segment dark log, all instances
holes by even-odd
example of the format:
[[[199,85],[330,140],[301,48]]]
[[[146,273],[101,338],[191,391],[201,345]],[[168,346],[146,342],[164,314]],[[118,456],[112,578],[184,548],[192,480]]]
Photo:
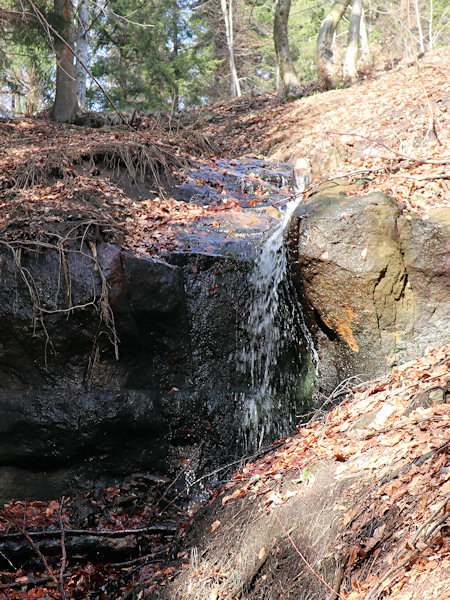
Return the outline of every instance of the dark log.
[[[167,536],[174,535],[176,530],[175,526],[165,526],[161,525],[136,530],[108,531],[65,530],[65,547],[68,558],[78,554],[84,556],[88,559],[104,562],[122,560],[130,560],[151,551],[152,545],[152,538],[155,534]],[[12,533],[0,537],[0,567],[11,565],[17,566],[21,562],[26,561],[37,554],[27,539],[21,534]],[[26,532],[33,540],[35,545],[45,557],[61,555],[61,530]]]

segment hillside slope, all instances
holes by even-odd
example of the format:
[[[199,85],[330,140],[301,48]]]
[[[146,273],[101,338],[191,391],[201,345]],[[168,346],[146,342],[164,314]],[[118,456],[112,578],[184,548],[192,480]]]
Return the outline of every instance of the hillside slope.
[[[380,598],[394,600],[446,600],[450,594],[450,482],[449,478],[450,438],[449,369],[450,349],[448,345],[438,350],[430,350],[424,358],[394,370],[390,376],[366,383],[354,389],[328,414],[318,411],[311,421],[260,459],[245,466],[219,493],[187,538],[177,566],[180,570],[168,589],[155,583],[151,586],[156,598],[198,600],[243,598],[250,600],[327,598],[353,600],[373,600]]]
[[[76,229],[83,221],[98,224],[128,247],[142,254],[154,255],[178,245],[176,225],[196,222],[198,218],[239,208],[239,203],[226,197],[208,207],[192,198],[189,203],[173,198],[173,183],[187,181],[192,163],[215,169],[218,155],[230,159],[251,154],[270,160],[294,162],[300,156],[311,161],[313,178],[311,191],[328,181],[346,185],[359,179],[358,188],[348,192],[363,196],[379,189],[395,198],[404,213],[415,212],[425,216],[430,207],[447,207],[450,193],[450,50],[449,46],[427,54],[414,65],[403,65],[351,87],[312,95],[285,105],[274,95],[239,99],[226,104],[186,112],[177,117],[144,117],[138,131],[124,127],[97,129],[57,125],[39,120],[4,119],[0,121],[0,186],[1,194],[0,235],[6,239],[40,237],[63,221]],[[268,203],[264,196],[259,203]]]
[[[262,155],[272,160],[294,162],[298,157],[306,157],[311,161],[315,183],[328,178],[346,175],[351,182],[364,176],[368,178],[362,193],[367,194],[375,190],[386,192],[402,203],[403,209],[423,212],[433,205],[447,205],[450,194],[449,180],[450,176],[450,45],[427,54],[415,63],[401,64],[394,69],[350,87],[312,95],[287,104],[280,104],[274,96],[239,100],[210,110],[205,121],[199,112],[197,128],[222,145],[223,152],[233,156],[251,153]]]
[[[344,381],[306,425],[248,463],[218,492],[210,491],[211,503],[191,518],[177,505],[186,490],[178,492],[175,483],[136,474],[120,488],[98,489],[76,498],[65,497],[48,502],[9,501],[0,508],[0,600],[62,598],[198,600],[296,598],[367,600],[445,600],[450,596],[449,373],[450,346],[429,350],[424,358],[394,370],[391,374],[353,389]],[[21,249],[32,246],[59,251],[70,237],[95,244],[101,239],[114,242],[142,256],[158,255],[179,246],[179,226],[195,226],[201,217],[209,217],[216,228],[215,215],[246,210],[226,196],[211,205],[177,199],[173,196],[174,181],[187,181],[193,164],[220,167],[219,154],[231,163],[239,156],[250,155],[293,163],[300,156],[311,160],[313,179],[309,192],[329,183],[344,187],[348,194],[366,195],[378,188],[393,196],[404,215],[427,219],[429,208],[447,208],[450,193],[450,47],[425,55],[417,64],[405,65],[349,88],[306,97],[285,105],[275,96],[247,98],[169,118],[145,117],[137,132],[124,127],[99,130],[56,124],[37,119],[0,121],[0,245],[20,257]],[[186,471],[199,449],[184,459]],[[268,205],[267,196],[255,204]],[[348,187],[359,178],[359,187]]]

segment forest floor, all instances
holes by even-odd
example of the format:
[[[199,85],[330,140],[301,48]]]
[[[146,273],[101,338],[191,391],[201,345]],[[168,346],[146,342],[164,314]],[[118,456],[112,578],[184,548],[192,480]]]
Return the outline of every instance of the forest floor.
[[[45,502],[12,500],[0,508],[0,600],[100,599],[229,600],[239,599],[258,600],[313,598],[356,600],[447,600],[450,595],[450,400],[449,379],[450,345],[427,352],[423,358],[393,370],[391,374],[352,388],[341,387],[340,404],[330,411],[317,411],[310,421],[263,453],[258,460],[245,464],[219,491],[211,492],[210,502],[191,516],[175,507],[179,499],[170,496],[167,484],[151,499],[145,481],[132,480],[120,488],[112,487],[76,498],[66,497]],[[125,557],[134,550],[134,558]]]
[[[215,168],[220,156],[232,162],[239,156],[255,156],[266,160],[294,162],[302,156],[311,162],[313,179],[305,198],[326,181],[350,184],[358,180],[364,184],[349,193],[365,195],[379,189],[396,199],[403,213],[419,213],[424,219],[431,208],[448,206],[450,191],[450,46],[431,52],[412,65],[402,65],[348,88],[310,95],[290,103],[282,103],[276,95],[237,99],[228,103],[185,112],[174,118],[166,116],[140,118],[138,131],[126,127],[94,129],[56,124],[40,120],[4,119],[0,121],[0,188],[1,194],[0,233],[2,239],[44,239],[87,223],[98,226],[104,235],[143,255],[155,255],[177,246],[177,226],[195,222],[202,217],[240,209],[239,200],[229,197],[226,190],[219,190],[220,199],[209,205],[175,199],[171,191],[174,182],[188,181],[192,163]],[[259,203],[264,205],[268,199],[262,194]]]
[[[235,516],[252,503],[256,518],[269,520],[314,487],[314,465],[324,460],[333,462],[333,479],[361,470],[368,476],[360,496],[352,488],[342,500],[340,539],[336,553],[333,593],[323,583],[314,597],[374,600],[446,599],[450,596],[449,510],[449,443],[448,365],[450,346],[445,346],[383,378],[353,389],[331,413],[319,413],[289,438],[278,443],[258,461],[247,465],[220,491],[213,494],[203,522],[202,541],[187,532],[190,518],[172,504],[174,498],[158,490],[156,511],[141,481],[129,481],[124,487],[46,502],[11,500],[0,509],[0,600],[67,598],[174,598],[178,596],[212,600],[240,597],[270,599],[269,582],[279,598],[284,588],[293,591],[311,569],[300,554],[298,538],[282,518],[272,541],[255,538],[258,550],[233,547],[230,526],[248,527]],[[309,191],[330,180],[348,184],[364,177],[364,184],[349,193],[366,194],[378,189],[395,198],[404,214],[417,214],[426,219],[430,210],[447,208],[450,194],[450,50],[449,46],[426,55],[415,64],[399,66],[348,88],[310,95],[285,105],[275,95],[247,98],[170,117],[143,117],[136,132],[128,127],[95,129],[54,124],[38,119],[0,119],[0,243],[8,244],[30,240],[51,244],[87,228],[142,255],[156,255],[177,246],[177,226],[232,209],[240,210],[239,202],[226,196],[210,205],[176,200],[170,193],[172,182],[187,180],[192,163],[215,165],[220,155],[231,162],[242,155],[293,163],[302,156],[311,162],[313,178]],[[249,566],[242,579],[235,577],[236,565],[228,559],[219,564],[213,555],[224,554],[226,542]],[[123,557],[130,541],[145,549],[143,556]],[[26,559],[14,559],[12,548],[31,548]],[[97,547],[111,550],[109,562],[99,561]],[[362,430],[356,424],[370,412],[374,418]],[[186,541],[201,553],[188,555]],[[76,536],[84,537],[85,546],[72,544]]]

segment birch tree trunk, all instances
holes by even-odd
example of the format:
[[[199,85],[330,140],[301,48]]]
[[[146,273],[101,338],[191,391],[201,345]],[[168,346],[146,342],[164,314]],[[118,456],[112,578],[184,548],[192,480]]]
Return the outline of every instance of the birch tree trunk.
[[[225,30],[228,50],[231,81],[231,97],[239,97],[242,95],[235,61],[234,46],[233,12],[232,0],[221,0],[221,7],[225,25]]]
[[[277,0],[275,12],[274,25],[274,44],[276,53],[279,78],[284,96],[288,98],[294,98],[301,95],[301,86],[292,58],[289,45],[288,30],[288,23],[291,4],[291,0]]]
[[[87,65],[88,57],[88,45],[89,41],[88,36],[89,22],[89,12],[87,0],[80,0],[78,5],[77,26],[77,42],[76,47],[77,53],[83,64]],[[76,64],[76,90],[77,98],[80,109],[84,110],[86,98],[86,72],[77,57]]]
[[[433,24],[433,11],[434,7],[433,0],[430,0],[429,15],[428,36],[428,50],[431,50],[433,46],[432,26]]]
[[[364,6],[361,13],[360,30],[360,37],[361,57],[360,62],[363,68],[368,68],[371,64],[371,54],[369,45],[369,41],[366,22],[364,10]]]
[[[316,50],[316,66],[319,79],[324,87],[329,90],[332,87],[334,79],[334,73],[332,61],[333,56],[331,48],[334,34],[338,24],[345,13],[347,8],[351,0],[335,0],[334,4],[322,23],[318,34]]]
[[[59,38],[55,38],[54,44],[56,56],[56,90],[54,104],[52,110],[52,115],[55,120],[61,122],[69,122],[73,121],[77,112],[77,101],[76,92],[75,69],[73,55],[64,43]],[[74,30],[73,23],[73,13],[71,0],[54,0],[54,11],[59,23],[63,24],[59,28],[59,33],[69,45],[73,47]]]
[[[420,52],[422,53],[425,51],[424,42],[423,32],[420,17],[420,13],[419,9],[418,0],[414,0],[415,13],[418,32],[418,40]]]
[[[359,48],[360,28],[363,0],[353,0],[349,28],[347,47],[344,62],[343,69],[344,79],[351,82],[355,81],[357,77],[358,71],[357,65]]]

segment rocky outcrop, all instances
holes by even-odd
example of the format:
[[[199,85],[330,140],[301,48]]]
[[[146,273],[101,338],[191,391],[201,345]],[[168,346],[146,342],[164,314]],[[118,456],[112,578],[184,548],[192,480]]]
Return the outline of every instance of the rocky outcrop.
[[[437,346],[447,341],[450,322],[449,305],[450,283],[448,257],[448,216],[438,210],[430,211],[429,218],[402,216],[395,201],[381,192],[363,197],[322,196],[298,208],[293,237],[293,267],[297,287],[303,299],[316,340],[320,357],[320,384],[328,391],[345,378],[356,375],[366,378],[384,373],[392,366],[420,357],[427,346]]]
[[[165,255],[164,260],[144,258],[99,239],[88,239],[59,248],[36,242],[2,243],[0,255],[0,487],[3,497],[50,497],[120,481],[136,470],[169,477],[184,468],[183,476],[177,479],[180,489],[242,455],[250,439],[270,441],[294,428],[297,416],[309,410],[313,388],[327,394],[346,377],[379,375],[393,365],[419,356],[427,346],[443,343],[447,337],[449,280],[445,262],[446,220],[439,211],[431,212],[428,220],[403,217],[393,200],[379,193],[366,197],[322,196],[299,208],[290,235],[293,280],[320,357],[317,374],[302,318],[291,319],[299,330],[272,366],[277,397],[257,399],[238,359],[250,333],[245,329],[252,299],[251,278],[256,250],[280,214],[271,206],[221,212],[197,221],[192,232],[180,225],[178,239],[183,250]],[[296,310],[296,296],[289,296],[283,314]],[[269,180],[280,174],[268,172],[268,186],[282,184],[285,179]],[[249,182],[254,163],[238,167],[248,171]]]
[[[252,262],[231,257],[177,252],[162,260],[140,258],[111,244],[99,243],[94,257],[88,247],[60,252],[53,250],[1,254],[0,309],[0,483],[3,497],[52,496],[120,478],[133,471],[146,470],[165,475],[173,474],[200,444],[202,449],[191,469],[233,460],[239,447],[241,399],[239,394],[245,388],[243,375],[235,368],[236,343],[242,338],[239,313],[248,296],[248,275]]]
[[[144,258],[105,241],[100,235],[85,235],[83,241],[66,240],[62,247],[33,240],[9,243],[0,240],[0,487],[3,497],[50,497],[120,481],[130,472],[146,471],[158,476],[172,476],[184,469],[176,484],[182,488],[198,477],[238,458],[247,448],[256,408],[251,402],[250,383],[238,359],[247,337],[246,318],[251,302],[250,276],[256,249],[280,213],[266,203],[288,199],[294,171],[287,165],[267,164],[254,158],[229,163],[219,159],[215,169],[199,163],[183,183],[175,186],[174,194],[187,201],[222,204],[238,201],[240,206],[199,219],[191,227],[181,222],[177,230],[178,251],[164,255],[164,260]],[[278,407],[273,427],[263,426],[272,438],[285,432],[285,422],[292,422],[304,400],[302,396]],[[288,364],[279,367],[292,370],[295,379],[301,372]]]

